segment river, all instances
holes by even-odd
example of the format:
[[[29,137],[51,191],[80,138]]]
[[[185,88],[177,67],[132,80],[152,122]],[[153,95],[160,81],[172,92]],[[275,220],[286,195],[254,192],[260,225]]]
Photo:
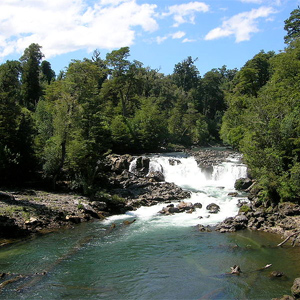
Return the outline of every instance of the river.
[[[138,299],[269,299],[289,294],[294,278],[299,276],[300,264],[299,248],[286,247],[282,248],[275,247],[280,241],[280,237],[262,232],[241,231],[236,233],[198,232],[196,224],[213,225],[229,216],[234,216],[238,210],[236,203],[241,197],[231,197],[227,194],[234,191],[235,180],[246,175],[247,170],[237,157],[231,157],[225,162],[210,169],[201,170],[193,157],[167,155],[151,157],[151,169],[163,171],[166,181],[173,182],[192,192],[192,198],[186,200],[194,203],[199,202],[204,206],[191,214],[183,213],[169,216],[157,214],[165,204],[140,208],[135,211],[111,217],[104,221],[81,224],[70,230],[63,230],[7,246],[0,249],[0,272],[13,273],[9,278],[16,278],[20,273],[24,276],[0,289],[0,299]],[[220,206],[220,212],[216,214],[209,214],[205,206],[213,202]],[[238,264],[243,271],[239,276],[228,274],[231,266]],[[285,276],[278,278],[270,278],[269,273],[275,270],[283,272]],[[123,226],[123,221],[137,219],[131,226]],[[272,264],[272,268],[262,271],[256,271],[267,264]],[[172,157],[172,166],[168,161]]]

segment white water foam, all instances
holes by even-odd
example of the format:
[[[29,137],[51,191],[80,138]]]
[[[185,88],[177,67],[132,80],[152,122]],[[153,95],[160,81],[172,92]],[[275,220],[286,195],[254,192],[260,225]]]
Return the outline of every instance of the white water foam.
[[[158,171],[163,173],[167,182],[172,182],[184,189],[191,191],[191,198],[183,200],[186,202],[197,203],[202,203],[202,209],[197,208],[192,214],[184,213],[180,213],[172,215],[162,215],[158,212],[168,204],[164,203],[149,207],[141,207],[134,211],[128,211],[125,215],[113,216],[106,221],[107,223],[118,220],[123,220],[129,217],[137,218],[138,222],[146,223],[149,226],[157,227],[176,226],[190,226],[199,224],[208,225],[213,225],[223,220],[228,217],[236,215],[238,211],[237,203],[240,198],[228,196],[228,192],[234,192],[234,184],[237,178],[247,177],[247,167],[239,163],[237,158],[233,159],[208,169],[203,169],[199,168],[194,157],[181,158],[165,156],[155,156],[151,158],[149,172],[154,171]],[[214,203],[220,206],[220,212],[216,214],[209,214],[206,205]],[[135,166],[133,161],[130,170],[133,171]],[[176,206],[178,201],[171,202]]]

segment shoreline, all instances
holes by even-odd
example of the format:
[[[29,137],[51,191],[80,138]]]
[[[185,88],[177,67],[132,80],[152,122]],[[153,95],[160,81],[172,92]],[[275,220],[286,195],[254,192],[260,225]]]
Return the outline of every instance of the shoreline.
[[[0,247],[12,241],[28,238],[34,235],[43,234],[65,228],[72,228],[74,225],[95,220],[102,220],[111,215],[122,213],[129,210],[133,210],[141,206],[150,206],[160,203],[166,203],[170,201],[188,199],[190,194],[174,184],[166,183],[160,174],[153,174],[147,176],[149,169],[149,158],[141,156],[121,155],[110,155],[107,162],[108,177],[111,185],[108,190],[110,194],[99,196],[93,199],[75,193],[58,193],[32,189],[24,190],[18,190],[0,189]],[[216,230],[220,232],[231,232],[244,229],[259,230],[277,234],[284,238],[300,230],[300,206],[290,203],[282,203],[276,206],[265,206],[259,202],[254,193],[244,188],[241,192],[249,192],[249,203],[242,205],[238,214],[234,217],[225,219],[216,226]],[[230,155],[237,155],[235,151],[229,150],[221,151],[207,149],[194,152],[188,151],[187,153],[194,156],[199,166],[207,167],[225,160]],[[139,158],[136,174],[129,172],[129,165],[135,158]]]

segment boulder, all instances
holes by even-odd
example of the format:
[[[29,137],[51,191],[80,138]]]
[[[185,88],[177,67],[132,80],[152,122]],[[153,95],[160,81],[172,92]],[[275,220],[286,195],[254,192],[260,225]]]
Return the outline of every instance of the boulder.
[[[181,201],[177,206],[177,208],[181,211],[190,211],[188,210],[194,209],[194,207],[192,203],[188,202]]]
[[[198,208],[201,209],[202,208],[202,204],[200,203],[195,203],[194,206],[194,208]]]
[[[181,161],[177,159],[171,158],[169,159],[169,163],[172,167],[173,166],[181,164]]]
[[[132,160],[133,159],[131,155],[109,155],[108,157],[110,167],[111,165],[111,170],[119,174],[121,174],[124,170],[128,170],[129,168],[130,163]]]
[[[199,230],[197,231],[204,232],[212,232],[212,229],[209,225],[205,226],[201,224],[199,224],[195,227]]]
[[[132,172],[140,176],[141,175],[145,175],[149,173],[150,158],[146,157],[145,157],[139,156],[141,157],[137,157],[135,163],[135,167],[134,165]]]
[[[235,197],[239,196],[238,195],[238,193],[236,192],[232,192],[228,193],[228,196]]]
[[[158,171],[152,171],[148,173],[147,177],[148,177],[152,179],[157,182],[161,182],[165,181],[165,177],[162,172]]]
[[[280,203],[278,207],[281,214],[285,216],[291,216],[300,215],[300,206],[297,204],[289,202],[283,202],[285,203]]]
[[[237,179],[234,186],[236,190],[246,190],[252,185],[253,181],[249,178],[241,178]]]
[[[215,214],[219,212],[220,211],[220,207],[216,204],[214,203],[210,203],[212,204],[207,205],[206,209],[209,210],[209,213]]]
[[[248,222],[248,218],[244,215],[237,215],[234,219],[235,222],[246,223]]]
[[[296,278],[293,283],[293,284],[291,288],[292,295],[297,299],[300,299],[300,278]]]
[[[270,273],[270,277],[277,278],[275,277],[280,277],[284,276],[284,273],[282,272],[277,271],[273,271]]]

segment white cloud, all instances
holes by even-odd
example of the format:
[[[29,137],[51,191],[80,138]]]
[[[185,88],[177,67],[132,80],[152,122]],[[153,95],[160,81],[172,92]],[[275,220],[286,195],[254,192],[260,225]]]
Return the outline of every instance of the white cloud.
[[[186,34],[186,33],[182,31],[177,31],[179,32],[174,33],[171,35],[172,39],[179,39],[185,36]]]
[[[95,0],[93,6],[89,6],[86,0],[28,0],[24,1],[20,0],[1,0],[0,7],[0,58],[16,52],[20,53],[33,42],[41,45],[46,58],[57,55],[81,49],[87,49],[91,51],[97,48],[111,49],[124,46],[131,46],[134,42],[136,33],[135,28],[137,25],[147,32],[152,32],[158,29],[158,25],[154,17],[155,13],[156,5],[150,4],[137,4],[135,0]]]
[[[280,6],[282,1],[280,0],[240,0],[240,2],[245,3],[260,4],[264,3],[266,5],[273,5]]]
[[[173,26],[176,27],[184,23],[190,23],[194,24],[195,17],[195,13],[200,12],[208,12],[210,7],[206,4],[202,2],[194,1],[196,2],[190,2],[185,4],[175,5],[169,7],[169,11],[167,13],[163,13],[162,16],[163,17],[172,15],[175,22]]]
[[[239,0],[244,3],[249,3],[260,4],[264,1],[260,0]]]
[[[169,38],[175,39],[179,39],[183,38],[186,34],[186,33],[182,31],[178,31],[178,32],[168,34],[162,37],[160,36],[157,37],[156,40],[157,43],[160,44]]]
[[[247,12],[240,13],[234,16],[227,20],[223,21],[222,25],[212,30],[205,36],[205,40],[211,40],[229,36],[235,36],[236,42],[247,41],[245,40],[250,40],[251,34],[259,31],[257,24],[257,18],[267,18],[270,14],[277,13],[274,9],[270,7],[261,7],[257,9],[252,9],[251,11]]]
[[[190,39],[186,38],[184,39],[183,39],[182,43],[195,42],[197,41],[194,39]]]

